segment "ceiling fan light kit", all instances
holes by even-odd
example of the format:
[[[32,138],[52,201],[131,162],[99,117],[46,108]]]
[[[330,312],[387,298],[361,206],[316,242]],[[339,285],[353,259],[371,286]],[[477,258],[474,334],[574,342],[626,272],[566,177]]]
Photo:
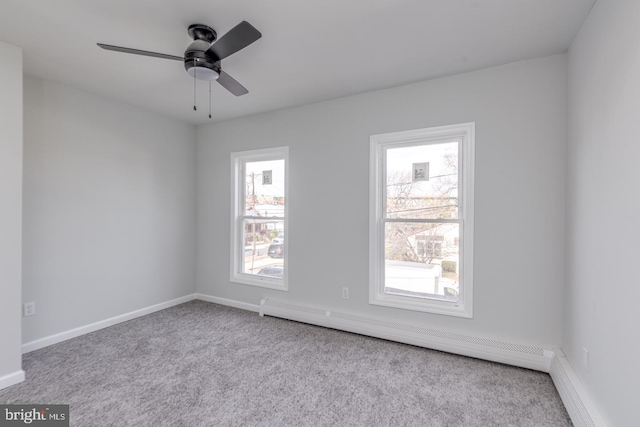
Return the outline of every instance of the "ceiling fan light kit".
[[[209,64],[202,64],[197,60],[195,60],[199,62],[193,62],[189,65],[185,64],[186,71],[190,76],[200,80],[210,81],[218,79],[220,74],[213,66],[209,66]]]
[[[190,76],[197,80],[216,81],[235,96],[240,96],[246,94],[248,90],[228,74],[222,70],[221,61],[258,40],[262,35],[258,30],[246,21],[243,21],[217,40],[217,32],[210,27],[202,24],[193,24],[188,27],[188,34],[194,40],[187,48],[183,57],[129,48],[98,43],[98,46],[104,49],[119,52],[167,59],[183,61],[185,69]]]

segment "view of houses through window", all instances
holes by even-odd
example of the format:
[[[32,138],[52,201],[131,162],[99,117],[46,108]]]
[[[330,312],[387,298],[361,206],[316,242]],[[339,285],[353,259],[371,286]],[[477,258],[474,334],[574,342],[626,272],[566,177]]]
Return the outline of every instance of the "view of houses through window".
[[[431,144],[387,148],[386,153],[386,178],[385,240],[384,293],[436,298],[457,301],[459,292],[459,251],[460,230],[458,222],[459,214],[458,181],[458,141],[448,141]],[[426,169],[421,175],[419,167],[425,165]]]
[[[284,221],[285,216],[284,209],[285,205],[284,186],[284,159],[276,160],[248,162],[245,165],[245,184],[244,241],[242,272],[278,278],[283,278],[284,272],[284,240],[285,236]],[[265,174],[272,176],[269,181],[265,181]]]

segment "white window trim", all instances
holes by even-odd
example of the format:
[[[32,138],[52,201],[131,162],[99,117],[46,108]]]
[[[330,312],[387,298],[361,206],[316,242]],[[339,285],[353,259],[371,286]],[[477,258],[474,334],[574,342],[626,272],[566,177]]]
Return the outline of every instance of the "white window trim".
[[[370,172],[369,269],[369,304],[468,318],[473,318],[472,302],[473,298],[473,247],[474,225],[474,174],[475,152],[475,122],[375,135],[370,137]],[[460,268],[462,288],[459,301],[455,303],[446,301],[388,294],[384,293],[384,234],[382,216],[384,189],[381,181],[385,173],[382,153],[385,148],[413,143],[417,144],[447,138],[456,138],[461,140],[461,152],[462,190],[460,196],[461,216],[460,231],[461,235]]]
[[[241,272],[242,253],[244,246],[239,243],[242,236],[241,221],[245,200],[238,196],[245,193],[243,164],[247,162],[285,159],[285,170],[284,195],[285,199],[284,212],[284,231],[288,234],[289,202],[288,196],[289,160],[289,150],[287,146],[231,153],[231,239],[230,246],[231,250],[230,277],[231,282],[284,291],[288,290],[288,238],[284,242],[284,279],[278,279]]]

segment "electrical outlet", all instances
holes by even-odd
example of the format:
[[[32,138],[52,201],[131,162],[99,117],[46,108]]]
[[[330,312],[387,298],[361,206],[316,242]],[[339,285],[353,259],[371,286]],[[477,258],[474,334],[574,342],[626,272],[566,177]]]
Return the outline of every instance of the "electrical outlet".
[[[23,313],[24,317],[36,315],[36,311],[35,302],[28,302],[23,305]]]
[[[589,351],[585,348],[583,348],[583,365],[585,369],[588,369],[589,367]]]
[[[343,287],[342,290],[342,298],[345,299],[349,299],[349,288],[347,287]]]

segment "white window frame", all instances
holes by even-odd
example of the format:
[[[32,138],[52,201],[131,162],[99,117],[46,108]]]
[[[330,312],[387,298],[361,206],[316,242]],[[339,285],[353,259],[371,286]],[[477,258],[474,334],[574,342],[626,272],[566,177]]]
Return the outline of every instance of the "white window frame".
[[[369,304],[467,318],[473,318],[472,304],[473,300],[473,247],[474,225],[474,173],[475,151],[475,122],[375,135],[370,137],[370,222],[369,280],[370,284],[369,297]],[[455,302],[426,298],[388,294],[384,293],[385,263],[384,201],[386,197],[386,168],[384,152],[389,148],[425,144],[441,140],[454,138],[461,141],[459,148],[459,219],[460,241],[459,265],[460,289],[459,300]]]
[[[230,282],[243,284],[284,291],[288,291],[288,238],[284,240],[284,279],[279,279],[266,276],[259,276],[254,274],[242,273],[242,267],[244,246],[243,235],[243,220],[247,218],[244,214],[245,204],[245,193],[246,183],[245,164],[249,162],[277,160],[284,160],[285,166],[284,195],[285,199],[284,210],[284,218],[278,217],[272,218],[284,221],[284,233],[289,237],[288,223],[289,213],[288,183],[289,169],[289,147],[279,147],[231,153],[231,240],[230,244],[231,252],[231,259]]]

